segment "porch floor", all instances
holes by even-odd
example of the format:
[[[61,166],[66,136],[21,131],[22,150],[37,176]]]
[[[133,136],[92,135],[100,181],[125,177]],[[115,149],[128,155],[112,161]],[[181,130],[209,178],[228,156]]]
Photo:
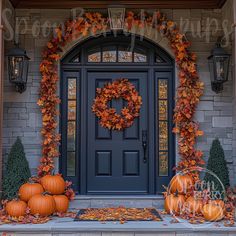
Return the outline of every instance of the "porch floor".
[[[128,222],[124,224],[120,224],[119,222],[108,222],[104,223],[98,222],[75,222],[70,218],[56,218],[49,222],[44,224],[32,225],[33,224],[21,225],[0,225],[0,232],[7,232],[9,236],[17,235],[48,236],[61,236],[66,235],[89,236],[155,236],[153,235],[162,236],[174,236],[182,236],[186,235],[190,236],[198,236],[196,235],[205,236],[236,236],[236,226],[232,227],[226,227],[221,223],[206,223],[199,225],[193,225],[185,221],[178,223],[172,223],[173,218],[170,216],[162,215],[164,221],[158,222]]]

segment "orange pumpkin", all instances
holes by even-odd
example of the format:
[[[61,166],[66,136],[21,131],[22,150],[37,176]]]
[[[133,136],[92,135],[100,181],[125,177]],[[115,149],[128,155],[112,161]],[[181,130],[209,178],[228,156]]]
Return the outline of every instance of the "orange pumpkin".
[[[30,209],[31,214],[36,215],[34,214],[38,214],[41,216],[47,216],[53,214],[55,211],[56,206],[54,198],[52,196],[45,193],[41,194],[34,195],[28,202],[28,205]]]
[[[64,193],[65,189],[65,182],[63,178],[59,175],[47,175],[41,178],[41,183],[44,189],[51,194],[58,195]]]
[[[67,212],[69,206],[69,202],[68,198],[64,195],[53,195],[53,197],[55,201],[56,205],[56,210],[54,211],[58,212],[63,213]]]
[[[167,213],[173,213],[171,212],[177,213],[181,212],[180,211],[183,207],[185,202],[185,198],[184,195],[180,195],[176,193],[177,194],[171,194],[166,196],[164,204],[164,207]]]
[[[214,204],[223,208],[222,209],[226,208],[225,207],[224,201],[220,199],[216,199],[218,200],[210,200],[209,203]]]
[[[186,201],[185,206],[189,211],[190,212],[195,214],[198,213],[198,214],[201,213],[202,208],[203,204],[201,200],[198,200],[191,196],[189,197],[188,197]]]
[[[207,221],[218,221],[222,219],[223,219],[224,215],[224,213],[222,207],[219,206],[214,204],[209,203],[211,204],[207,204],[203,206],[202,213],[204,217]]]
[[[217,200],[210,200],[209,203],[214,204],[221,207],[223,210],[225,214],[226,212],[226,210],[224,201],[220,199],[215,199]]]
[[[171,193],[179,192],[177,193],[181,194],[185,194],[190,190],[193,185],[193,181],[192,178],[188,175],[175,175],[172,179],[169,185],[169,189]]]
[[[27,204],[23,201],[19,200],[13,200],[8,202],[7,201],[5,208],[6,211],[8,215],[12,216],[13,217],[17,217],[24,216],[26,213]]]
[[[40,194],[44,192],[44,190],[41,184],[37,183],[33,183],[29,182],[30,183],[26,183],[21,186],[19,190],[19,195],[20,199],[26,202],[28,202],[31,197],[37,194]]]

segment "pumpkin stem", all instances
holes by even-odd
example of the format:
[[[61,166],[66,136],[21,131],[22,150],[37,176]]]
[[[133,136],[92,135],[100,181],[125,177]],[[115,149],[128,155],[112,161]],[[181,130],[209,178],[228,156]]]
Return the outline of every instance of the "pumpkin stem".
[[[48,195],[52,195],[50,192],[46,191],[42,193],[43,196]]]
[[[35,180],[30,178],[28,181],[28,183],[33,184],[37,182]]]
[[[177,189],[176,192],[174,194],[175,197],[178,197],[179,194]]]
[[[164,185],[162,185],[162,186],[166,192],[168,191],[168,187]]]
[[[28,183],[38,183],[39,182],[39,178],[37,176],[33,176],[29,178]]]
[[[19,197],[14,197],[16,198],[12,199],[12,201],[20,201]]]

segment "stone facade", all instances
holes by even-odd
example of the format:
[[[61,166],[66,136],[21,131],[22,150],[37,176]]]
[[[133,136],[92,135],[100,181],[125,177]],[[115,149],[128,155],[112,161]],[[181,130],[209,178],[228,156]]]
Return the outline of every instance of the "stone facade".
[[[233,118],[232,123],[233,121],[233,132],[232,149],[233,147],[232,163],[234,171],[234,184],[236,181],[236,177],[235,179],[236,173],[236,83],[234,79],[233,87],[233,97],[232,102]],[[234,55],[233,59],[232,68],[234,68],[233,71],[234,78],[236,77],[236,65],[235,67],[236,59],[236,42],[235,44],[236,34],[234,29],[232,36],[233,41],[232,39],[233,44],[232,47],[232,55]],[[234,11],[233,18],[233,22],[235,22],[236,18],[236,14],[235,9]],[[233,8],[234,10],[236,6],[236,2],[234,1],[232,1]]]
[[[233,59],[230,68],[229,81],[224,84],[224,90],[221,94],[216,94],[211,90],[210,75],[207,63],[207,59],[218,37],[224,33],[225,29],[232,30],[231,26],[233,22],[233,12],[228,11],[232,8],[233,1],[229,0],[222,9],[204,10],[199,9],[189,10],[173,10],[171,9],[163,10],[167,15],[169,19],[173,19],[186,34],[187,39],[192,42],[191,50],[197,53],[198,59],[198,69],[201,80],[205,83],[205,88],[204,93],[199,104],[195,118],[200,122],[201,128],[205,132],[204,136],[198,139],[197,147],[204,151],[204,158],[207,159],[212,141],[215,137],[219,137],[225,151],[226,157],[230,171],[230,177],[232,184],[236,182],[236,118],[234,111],[236,107],[235,97],[234,82]],[[5,73],[4,98],[4,137],[3,142],[5,158],[17,136],[21,137],[25,147],[25,151],[33,173],[35,173],[41,154],[41,138],[40,134],[41,124],[41,114],[37,102],[41,76],[40,78],[39,66],[41,58],[41,52],[50,37],[48,33],[43,31],[43,25],[48,24],[49,28],[53,26],[55,22],[59,23],[64,21],[69,18],[73,13],[69,10],[38,10],[18,9],[14,11],[16,21],[24,18],[21,24],[20,29],[20,45],[26,49],[30,58],[29,75],[28,79],[27,90],[22,94],[15,92],[13,87],[9,82]],[[226,49],[232,54],[232,33],[230,35]],[[6,41],[5,46],[6,50],[12,46],[12,43]],[[168,47],[163,42],[160,46]],[[225,20],[229,21],[226,27]],[[26,24],[27,26],[26,30],[23,29]],[[168,52],[171,48],[166,48]]]

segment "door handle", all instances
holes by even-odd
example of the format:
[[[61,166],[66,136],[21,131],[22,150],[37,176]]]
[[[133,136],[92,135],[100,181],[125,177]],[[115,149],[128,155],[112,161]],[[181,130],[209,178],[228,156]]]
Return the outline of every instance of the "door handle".
[[[147,140],[147,130],[142,130],[142,140],[143,154],[143,162],[146,163],[147,161],[147,143],[148,145]]]

